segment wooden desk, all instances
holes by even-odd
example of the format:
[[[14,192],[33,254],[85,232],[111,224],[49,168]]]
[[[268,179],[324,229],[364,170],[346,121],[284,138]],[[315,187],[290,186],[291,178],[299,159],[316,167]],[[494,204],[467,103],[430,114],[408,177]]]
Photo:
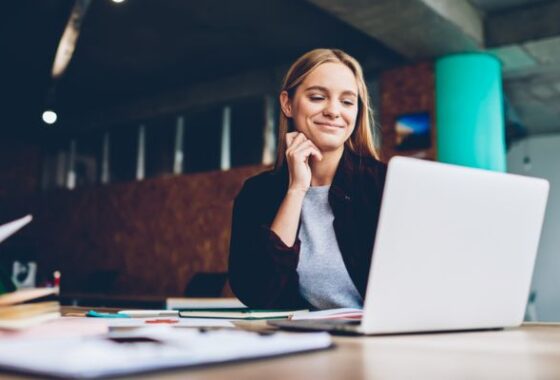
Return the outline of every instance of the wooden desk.
[[[482,378],[505,379],[560,379],[560,325],[548,325],[528,324],[519,329],[487,332],[373,337],[335,337],[336,349],[284,357],[194,369],[157,373],[133,378],[206,380],[227,379],[257,379],[276,380],[319,379],[474,379]],[[2,378],[21,378],[16,376],[9,377],[2,373]]]
[[[519,329],[488,332],[372,337],[335,337],[336,349],[281,358],[199,369],[157,374],[143,378],[178,379],[187,377],[191,380],[243,379],[289,380],[302,379],[453,379],[556,379],[560,378],[560,325],[549,326],[541,325],[526,325]]]

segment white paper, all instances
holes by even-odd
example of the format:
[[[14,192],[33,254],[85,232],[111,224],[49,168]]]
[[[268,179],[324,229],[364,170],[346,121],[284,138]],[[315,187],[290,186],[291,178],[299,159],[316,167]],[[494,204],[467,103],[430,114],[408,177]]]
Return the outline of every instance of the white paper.
[[[0,226],[0,243],[16,232],[21,228],[33,220],[31,215],[26,215],[26,216],[11,222],[4,224]]]
[[[237,330],[222,330],[203,332],[193,329],[178,329],[161,326],[135,330],[128,333],[111,334],[112,338],[119,341],[142,338],[154,340],[149,342],[121,343],[100,337],[42,340],[24,339],[20,340],[0,341],[0,367],[7,369],[43,375],[76,378],[91,378],[129,374],[152,370],[232,361],[278,355],[331,347],[331,337],[326,333],[297,334],[279,333],[263,336],[256,333]]]

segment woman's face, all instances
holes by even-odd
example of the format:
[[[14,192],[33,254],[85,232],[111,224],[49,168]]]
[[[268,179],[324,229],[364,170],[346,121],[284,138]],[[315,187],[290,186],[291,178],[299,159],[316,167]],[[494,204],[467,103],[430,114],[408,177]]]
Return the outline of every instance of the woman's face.
[[[357,83],[353,72],[342,63],[328,63],[322,64],[309,73],[305,79],[296,90],[293,99],[289,99],[286,91],[282,92],[280,99],[283,111],[287,117],[292,118],[296,130],[304,134],[323,152],[335,151],[339,149],[343,149],[344,143],[351,135],[355,127],[358,111],[358,96]]]

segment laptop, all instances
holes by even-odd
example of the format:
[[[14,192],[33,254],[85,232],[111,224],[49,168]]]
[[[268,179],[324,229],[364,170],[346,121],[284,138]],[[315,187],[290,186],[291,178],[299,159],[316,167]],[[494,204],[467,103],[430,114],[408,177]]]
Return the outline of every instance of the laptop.
[[[546,180],[396,156],[389,163],[362,317],[361,321],[333,320],[294,320],[268,321],[272,325],[288,329],[319,330],[364,335],[491,329],[519,326],[523,320],[550,186]]]

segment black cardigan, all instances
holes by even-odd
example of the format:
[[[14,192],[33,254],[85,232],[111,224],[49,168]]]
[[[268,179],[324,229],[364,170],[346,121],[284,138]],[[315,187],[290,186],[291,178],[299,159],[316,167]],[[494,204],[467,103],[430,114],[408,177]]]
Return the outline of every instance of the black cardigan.
[[[229,274],[231,287],[236,296],[250,308],[310,308],[309,303],[300,295],[298,274],[296,270],[299,258],[300,242],[298,238],[293,246],[288,248],[270,228],[287,190],[289,173],[286,164],[280,170],[264,172],[247,180],[235,200],[233,212],[229,262]],[[359,156],[345,149],[329,191],[329,202],[334,215],[333,227],[342,257],[349,274],[360,294],[364,297],[366,289],[386,173],[386,165],[372,158]]]

